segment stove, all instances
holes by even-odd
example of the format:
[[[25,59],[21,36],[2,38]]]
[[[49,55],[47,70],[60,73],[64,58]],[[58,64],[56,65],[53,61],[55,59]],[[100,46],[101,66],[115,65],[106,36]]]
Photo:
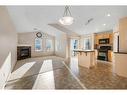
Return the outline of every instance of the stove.
[[[100,46],[98,49],[98,55],[97,59],[100,60],[108,61],[108,50],[111,50],[112,47],[110,46]]]

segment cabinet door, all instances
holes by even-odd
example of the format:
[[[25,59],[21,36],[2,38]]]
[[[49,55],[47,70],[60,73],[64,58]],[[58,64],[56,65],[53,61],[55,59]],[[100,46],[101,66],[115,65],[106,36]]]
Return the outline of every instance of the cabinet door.
[[[97,42],[99,45],[99,39],[103,39],[103,35],[102,34],[98,34],[98,38]]]
[[[112,62],[112,56],[113,58],[112,53],[113,53],[110,49],[108,52],[108,61]]]
[[[110,40],[110,44],[113,44],[113,34],[110,34],[109,36]]]
[[[95,58],[97,61],[98,52],[99,51],[95,50]]]
[[[96,34],[94,39],[96,40],[94,40],[95,44],[98,44],[98,34],[97,36]]]

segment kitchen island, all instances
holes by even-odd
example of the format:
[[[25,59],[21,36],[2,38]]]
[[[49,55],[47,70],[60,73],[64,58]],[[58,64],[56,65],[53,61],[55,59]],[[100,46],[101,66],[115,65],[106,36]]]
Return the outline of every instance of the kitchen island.
[[[95,51],[93,50],[85,50],[79,49],[75,49],[74,52],[78,54],[78,62],[79,66],[82,66],[88,68],[92,67],[96,64],[95,57]]]

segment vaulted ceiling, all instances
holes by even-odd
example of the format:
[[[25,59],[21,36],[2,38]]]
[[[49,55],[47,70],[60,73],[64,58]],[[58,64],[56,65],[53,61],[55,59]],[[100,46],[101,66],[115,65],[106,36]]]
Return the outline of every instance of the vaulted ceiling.
[[[113,28],[117,23],[120,18],[127,16],[127,6],[71,6],[71,11],[72,15],[74,18],[74,22],[72,25],[68,26],[64,26],[59,24],[58,21],[62,16],[64,11],[64,6],[7,6],[7,8],[14,24],[18,32],[31,32],[35,31],[34,28],[38,28],[37,29],[52,35],[56,35],[59,32],[66,32],[64,33],[70,32],[75,33],[80,35],[84,34],[88,34],[97,32],[108,31],[113,29]],[[91,22],[86,25],[86,24],[90,18],[91,19],[92,18]],[[107,14],[109,14],[112,16],[107,16]]]

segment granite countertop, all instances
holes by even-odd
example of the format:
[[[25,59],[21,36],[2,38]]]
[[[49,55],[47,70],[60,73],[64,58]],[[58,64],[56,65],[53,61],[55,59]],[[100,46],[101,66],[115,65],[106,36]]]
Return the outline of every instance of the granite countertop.
[[[113,53],[120,54],[127,54],[127,52],[115,52]]]
[[[16,46],[31,46],[33,45],[23,44],[19,44]]]
[[[72,51],[79,52],[94,52],[94,50],[86,50],[80,49],[76,49]]]

